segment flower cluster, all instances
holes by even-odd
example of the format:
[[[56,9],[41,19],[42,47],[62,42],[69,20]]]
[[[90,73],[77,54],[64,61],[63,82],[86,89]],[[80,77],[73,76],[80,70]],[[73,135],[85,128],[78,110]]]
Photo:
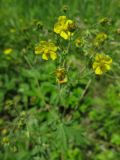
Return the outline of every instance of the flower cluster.
[[[37,55],[41,54],[43,60],[47,60],[50,58],[54,61],[57,57],[59,58],[60,57],[57,62],[59,62],[55,64],[62,63],[62,59],[63,61],[63,62],[62,66],[66,66],[66,60],[64,59],[66,54],[62,57],[62,54],[58,57],[57,52],[58,48],[53,42],[49,41],[40,41],[40,42],[35,48],[35,54]],[[58,17],[58,21],[54,26],[54,32],[60,35],[63,39],[68,40],[70,40],[70,38],[73,34],[75,30],[75,26],[76,27],[74,22],[66,17],[67,16],[60,16]],[[87,36],[80,37],[80,34],[75,40],[73,36],[74,43],[78,49],[83,48],[83,51],[86,51],[87,46],[92,53],[91,45],[95,50],[99,48],[100,49],[99,47],[102,46],[108,37],[106,33],[102,32],[99,32],[93,40],[92,43],[92,45],[87,43]],[[111,69],[112,60],[110,56],[103,54],[105,53],[97,53],[95,57],[92,54],[92,58],[94,58],[94,61],[92,65],[92,68],[97,75],[101,75]],[[68,80],[67,73],[66,75],[66,70],[64,67],[60,68],[59,66],[57,70],[56,68],[56,81],[60,84],[66,83]],[[69,52],[69,44],[67,47],[67,55]],[[90,35],[91,33],[87,31],[87,35],[88,33]],[[85,33],[86,35],[86,32]]]
[[[49,57],[53,60],[55,60],[57,57],[57,52],[56,54],[57,48],[57,47],[54,43],[45,41],[41,41],[35,48],[35,54],[38,55],[38,54],[42,54],[42,59],[47,60],[49,59]]]

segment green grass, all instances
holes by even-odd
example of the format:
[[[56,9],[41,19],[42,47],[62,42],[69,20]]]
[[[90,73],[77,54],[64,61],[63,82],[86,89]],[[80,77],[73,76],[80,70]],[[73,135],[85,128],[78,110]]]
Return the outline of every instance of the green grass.
[[[120,154],[120,64],[120,51],[120,35],[117,31],[120,25],[119,14],[120,16],[120,0],[114,0],[51,0],[47,1],[43,0],[0,0],[0,83],[0,160],[119,160]],[[57,19],[60,15],[65,15],[76,22],[79,26],[72,39],[70,46],[68,42],[57,36],[53,31],[54,24],[56,23]],[[58,52],[63,55],[60,60],[53,62],[52,60],[46,61],[42,60],[41,56],[35,56],[34,49],[40,40],[49,40],[53,41],[60,48]],[[104,52],[110,56],[113,61],[111,71],[101,76],[96,76],[92,69],[92,65],[94,58],[94,52]],[[67,73],[68,79],[68,83],[61,85],[57,85],[55,73],[57,67],[62,65],[64,58],[66,63],[66,68],[69,68]],[[107,42],[97,49],[93,47],[93,41],[98,32],[105,32],[108,36]],[[85,46],[79,49],[75,47],[74,39],[79,36],[85,39]],[[108,25],[102,27],[99,23],[99,19],[106,17],[112,22]],[[4,49],[10,48],[14,49],[10,55],[4,55]],[[67,12],[62,11],[66,5],[68,9]],[[68,51],[67,57],[64,53]]]

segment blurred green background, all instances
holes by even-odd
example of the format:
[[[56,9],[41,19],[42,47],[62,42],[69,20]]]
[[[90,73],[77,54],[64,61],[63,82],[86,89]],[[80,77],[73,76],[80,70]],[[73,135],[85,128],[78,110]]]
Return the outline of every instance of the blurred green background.
[[[120,160],[120,59],[120,43],[120,31],[118,30],[120,27],[120,0],[34,0],[0,0],[0,160],[84,160]],[[86,30],[90,30],[91,26],[95,29],[99,29],[96,25],[101,18],[107,17],[113,20],[110,27],[103,30],[110,32],[110,40],[114,43],[114,47],[104,49],[110,53],[114,62],[112,74],[101,77],[95,77],[90,87],[87,92],[85,97],[80,103],[76,109],[79,100],[79,96],[83,92],[90,77],[86,75],[87,71],[82,77],[78,76],[79,71],[81,66],[77,65],[83,61],[72,57],[73,67],[70,73],[69,72],[70,80],[69,84],[64,87],[62,91],[62,96],[58,95],[58,86],[56,86],[56,81],[54,77],[55,64],[50,61],[46,63],[39,59],[35,59],[34,50],[36,43],[43,39],[53,39],[53,34],[52,32],[54,24],[60,15],[66,15],[72,19],[79,20],[80,24],[83,25]],[[5,56],[3,53],[5,48],[13,48],[13,54]],[[76,76],[80,80],[76,81]]]

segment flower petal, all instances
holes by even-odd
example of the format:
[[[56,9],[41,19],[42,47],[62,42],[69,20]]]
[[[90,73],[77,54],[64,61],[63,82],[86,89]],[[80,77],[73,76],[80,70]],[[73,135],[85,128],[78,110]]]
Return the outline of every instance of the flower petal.
[[[58,34],[61,32],[61,28],[59,23],[56,23],[54,26],[54,32]]]
[[[111,68],[112,67],[108,64],[105,64],[105,68],[106,70],[110,70]]]
[[[105,63],[110,64],[112,63],[112,58],[108,56],[106,56],[105,59]]]
[[[65,16],[59,16],[58,20],[59,22],[64,21],[68,18]]]
[[[60,34],[60,36],[66,40],[69,39],[69,35],[65,32],[63,30]]]
[[[42,47],[37,46],[36,48],[35,46],[35,54],[41,54],[43,50]]]
[[[57,54],[56,53],[51,51],[50,54],[51,59],[54,60],[57,58]]]
[[[93,69],[95,70],[99,65],[99,63],[98,62],[94,62],[92,66]]]
[[[42,56],[42,59],[47,60],[48,60],[49,56],[48,58],[48,53],[44,53]]]
[[[100,67],[97,67],[95,70],[95,74],[100,75],[104,74],[103,73],[103,72]]]

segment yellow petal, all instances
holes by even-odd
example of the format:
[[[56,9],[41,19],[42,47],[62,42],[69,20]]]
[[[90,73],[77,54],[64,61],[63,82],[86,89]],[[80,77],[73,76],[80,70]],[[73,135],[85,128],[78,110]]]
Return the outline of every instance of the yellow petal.
[[[57,58],[57,54],[56,53],[51,51],[50,54],[51,59],[54,60]]]
[[[92,66],[94,70],[99,66],[99,63],[95,62],[94,62]]]
[[[104,57],[103,54],[97,54],[95,57],[95,61],[99,61]]]
[[[57,22],[54,26],[54,32],[58,34],[61,32],[61,28],[59,24]]]
[[[108,56],[106,56],[105,59],[105,63],[110,64],[112,63],[112,58]]]
[[[60,36],[66,40],[69,39],[69,35],[65,32],[63,30],[60,34]]]
[[[60,84],[67,83],[68,82],[68,78],[66,76],[63,80],[59,80],[57,77],[57,82]]]
[[[49,50],[54,51],[54,52],[57,51],[57,46],[55,46],[55,44],[51,42],[49,44]]]
[[[64,21],[68,18],[66,16],[59,16],[58,21]]]
[[[43,50],[42,49],[42,48],[37,46],[36,48],[35,46],[35,54],[41,54]]]
[[[67,26],[68,25],[73,23],[73,21],[68,19],[66,22]]]
[[[52,47],[51,51],[52,50],[53,51],[57,51],[57,47],[56,46]]]
[[[95,70],[95,74],[100,75],[104,74],[103,73],[103,72],[100,67],[97,67]]]
[[[47,44],[47,42],[45,41],[40,41],[39,45],[44,46],[48,45]]]
[[[12,48],[8,48],[4,50],[3,53],[7,55],[11,53],[13,50]]]
[[[47,58],[49,58],[47,53],[45,53],[42,55],[42,59],[47,60],[49,59]]]
[[[111,66],[107,64],[105,64],[105,68],[106,70],[110,70],[111,68]]]

